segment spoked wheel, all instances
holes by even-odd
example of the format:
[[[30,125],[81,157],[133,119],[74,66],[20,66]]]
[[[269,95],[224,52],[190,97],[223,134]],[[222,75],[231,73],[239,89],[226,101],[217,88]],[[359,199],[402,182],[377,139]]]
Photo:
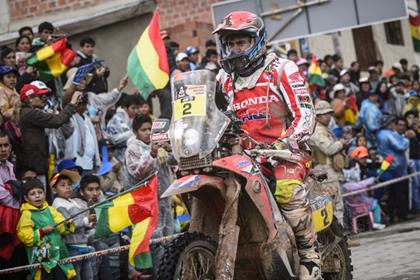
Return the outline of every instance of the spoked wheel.
[[[332,243],[336,237],[341,239],[339,243],[334,246],[328,255],[323,257],[322,275],[324,280],[349,280],[353,279],[352,273],[353,267],[351,263],[351,252],[348,247],[347,242],[347,238],[343,232],[343,228],[334,217],[332,225],[324,232],[318,234],[320,243],[326,246],[327,243]],[[334,267],[339,269],[334,269],[330,270],[329,267]]]
[[[215,266],[216,244],[213,240],[200,233],[185,233],[185,234],[173,240],[166,246],[164,255],[159,268],[158,279],[164,280],[211,280],[215,279]]]

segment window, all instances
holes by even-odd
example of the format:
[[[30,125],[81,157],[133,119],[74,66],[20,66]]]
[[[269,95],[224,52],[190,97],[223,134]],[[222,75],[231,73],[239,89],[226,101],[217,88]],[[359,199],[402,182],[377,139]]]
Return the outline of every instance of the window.
[[[404,40],[402,31],[401,22],[399,21],[394,21],[392,22],[384,23],[385,30],[387,43],[394,45],[404,45]]]

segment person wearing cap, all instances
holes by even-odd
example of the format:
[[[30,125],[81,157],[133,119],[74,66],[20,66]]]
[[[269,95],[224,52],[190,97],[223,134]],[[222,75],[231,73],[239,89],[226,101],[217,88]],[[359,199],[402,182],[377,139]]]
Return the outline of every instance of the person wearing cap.
[[[19,116],[21,105],[19,95],[16,91],[17,80],[18,76],[18,72],[16,68],[8,66],[4,66],[0,65],[0,111],[3,122],[8,121],[16,122],[14,123],[18,124],[19,120]]]
[[[49,90],[43,82],[35,81],[30,84],[25,85],[20,91],[20,97],[23,106],[20,112],[20,125],[23,141],[21,158],[17,161],[20,168],[30,168],[36,171],[40,180],[46,183],[46,177],[48,170],[48,145],[45,128],[58,128],[68,121],[76,111],[76,106],[81,96],[81,93],[74,93],[69,103],[58,114],[54,113],[47,113],[42,110],[45,107]]]
[[[354,95],[357,91],[358,93],[359,89],[351,80],[350,70],[348,69],[344,69],[340,71],[340,81],[346,89],[347,95],[349,96]]]
[[[171,74],[175,69],[176,65],[175,60],[176,53],[175,48],[171,46],[170,34],[169,33],[167,30],[161,30],[160,33],[161,38],[164,42],[168,60],[169,70]]]
[[[358,81],[359,82],[360,90],[356,92],[356,97],[357,107],[360,108],[361,108],[362,101],[368,98],[368,94],[371,89],[370,90],[370,85],[368,77],[360,77]]]
[[[334,111],[331,105],[326,101],[319,101],[315,106],[316,118],[317,122],[314,132],[310,138],[308,144],[310,145],[312,152],[312,158],[315,166],[314,169],[315,170],[327,173],[328,177],[327,181],[322,183],[321,188],[323,192],[332,198],[334,205],[334,213],[340,223],[343,224],[343,216],[344,210],[339,181],[342,176],[341,169],[345,167],[344,163],[345,158],[342,151],[348,146],[349,142],[348,140],[342,139],[338,140],[328,127]]]
[[[407,102],[404,107],[401,114],[403,115],[407,112],[411,110],[415,110],[420,111],[420,107],[419,94],[417,91],[413,90],[412,90],[408,93],[408,97]]]
[[[363,101],[361,106],[360,113],[358,117],[357,124],[363,126],[365,130],[365,134],[370,147],[376,147],[376,135],[380,128],[380,122],[382,115],[382,113],[379,108],[378,97],[377,92],[369,91],[367,99]]]
[[[190,71],[190,64],[187,53],[181,52],[177,54],[176,59],[176,69],[171,73],[171,77],[175,78],[178,75],[184,72]]]
[[[68,170],[64,170],[53,175],[50,181],[50,186],[55,196],[52,206],[54,208],[67,219],[84,209],[83,204],[81,204],[76,200],[71,198],[73,191],[72,185],[81,179],[80,174]],[[64,237],[65,243],[69,251],[69,256],[75,256],[94,251],[92,247],[88,246],[89,230],[93,227],[96,222],[96,214],[90,214],[88,211],[73,218],[74,230],[72,233]],[[73,264],[76,271],[76,279],[79,280],[94,280],[94,275],[92,259],[89,258],[84,260],[76,262]]]
[[[386,181],[407,175],[408,171],[408,161],[405,154],[409,147],[409,140],[404,135],[399,133],[396,125],[397,119],[395,116],[385,115],[381,119],[381,129],[378,134],[377,140],[378,146],[378,153],[384,158],[389,155],[392,155],[393,159],[389,168],[384,172],[380,178],[381,181]],[[398,182],[388,186],[388,196],[389,216],[392,223],[397,215],[401,219],[405,219],[407,214],[406,212],[408,200],[405,196],[408,186],[408,180],[403,180],[405,181]]]
[[[191,70],[192,71],[197,69],[198,65],[199,55],[199,51],[197,48],[189,46],[189,47],[186,48],[185,53],[187,54],[189,62],[189,67]]]
[[[378,68],[374,66],[370,66],[368,69],[369,76],[368,78],[370,82],[370,85],[372,89],[376,89],[381,80],[381,78]]]

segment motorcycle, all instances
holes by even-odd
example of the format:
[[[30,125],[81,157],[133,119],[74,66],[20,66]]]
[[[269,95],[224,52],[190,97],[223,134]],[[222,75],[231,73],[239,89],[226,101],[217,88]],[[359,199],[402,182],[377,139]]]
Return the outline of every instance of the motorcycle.
[[[174,239],[164,247],[165,252],[159,267],[158,279],[166,280],[173,279],[215,279],[219,280],[248,279],[297,279],[299,267],[299,257],[293,232],[283,216],[274,198],[269,173],[266,168],[257,161],[261,157],[270,159],[292,161],[298,160],[297,155],[288,150],[275,150],[262,146],[245,151],[239,143],[244,132],[240,128],[240,122],[231,115],[221,112],[217,107],[215,101],[216,84],[213,74],[205,70],[182,73],[172,80],[173,117],[169,130],[169,136],[174,157],[178,161],[179,177],[164,193],[162,197],[177,195],[191,198],[191,219],[188,231]],[[352,268],[350,255],[343,229],[334,217],[331,198],[320,195],[316,190],[323,178],[324,174],[311,174],[304,183],[310,195],[314,228],[318,237],[318,248],[322,256],[322,269],[323,279],[352,280]]]

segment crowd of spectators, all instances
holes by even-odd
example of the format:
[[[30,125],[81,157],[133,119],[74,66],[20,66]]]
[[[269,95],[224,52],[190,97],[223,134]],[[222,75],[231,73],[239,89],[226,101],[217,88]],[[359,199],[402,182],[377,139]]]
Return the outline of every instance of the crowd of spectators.
[[[128,80],[124,73],[112,73],[122,77],[116,88],[110,89],[107,81],[113,67],[96,56],[94,38],[83,38],[77,50],[77,55],[65,73],[53,80],[41,81],[38,69],[25,63],[26,59],[37,51],[62,37],[51,23],[44,22],[39,25],[36,37],[31,27],[21,27],[15,47],[1,47],[0,67],[0,269],[46,260],[41,248],[50,247],[48,260],[42,268],[31,272],[44,279],[122,279],[143,277],[154,273],[150,270],[137,271],[127,263],[127,255],[123,253],[84,260],[71,264],[57,266],[56,260],[68,256],[73,256],[126,244],[127,233],[114,234],[105,239],[97,240],[93,237],[96,221],[95,213],[89,211],[71,220],[65,219],[111,195],[125,190],[145,177],[154,168],[159,169],[161,185],[168,185],[172,177],[171,170],[157,161],[159,147],[150,143],[151,125],[155,117],[151,99],[158,98],[160,102],[160,118],[172,118],[170,87],[154,92],[147,101],[137,92],[124,93]],[[383,69],[384,62],[378,61],[363,73],[357,61],[350,63],[348,69],[340,55],[328,55],[318,60],[325,86],[309,85],[315,105],[324,100],[331,109],[318,111],[331,116],[326,126],[340,142],[339,150],[351,159],[337,178],[343,185],[376,176],[382,160],[391,154],[393,158],[390,168],[370,184],[400,177],[420,170],[419,67],[403,59],[393,64],[392,69]],[[410,212],[420,211],[420,180],[418,175],[411,180],[405,180],[376,191],[364,197],[375,217],[375,224],[379,225],[407,219]],[[214,40],[208,40],[203,48],[191,47],[181,50],[178,43],[171,41],[169,32],[162,31],[161,36],[165,43],[171,75],[203,68],[216,73],[220,70],[219,56]],[[179,227],[173,217],[170,200],[160,200],[159,226],[154,237],[172,234]],[[295,62],[304,75],[309,78],[310,57],[300,58],[295,50],[290,50],[286,57]],[[81,79],[76,79],[77,68],[96,62],[95,67]],[[9,279],[24,279],[27,272],[20,272]],[[337,198],[346,204],[342,197]],[[164,150],[171,151],[167,145]]]

